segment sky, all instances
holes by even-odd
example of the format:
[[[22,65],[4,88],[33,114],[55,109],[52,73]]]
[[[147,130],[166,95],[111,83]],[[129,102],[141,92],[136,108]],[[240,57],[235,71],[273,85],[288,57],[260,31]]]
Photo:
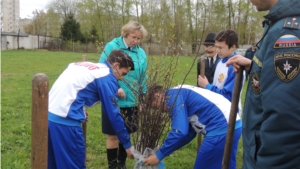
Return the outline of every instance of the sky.
[[[45,12],[46,10],[45,11],[46,6],[47,2],[48,4],[48,0],[20,0],[20,16],[22,19],[27,18],[32,18],[33,16],[32,12],[36,9],[40,10],[44,9]]]

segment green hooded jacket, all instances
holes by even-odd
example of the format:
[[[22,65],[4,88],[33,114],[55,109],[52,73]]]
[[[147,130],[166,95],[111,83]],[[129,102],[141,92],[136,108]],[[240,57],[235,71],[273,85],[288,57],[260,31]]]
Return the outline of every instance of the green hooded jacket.
[[[102,62],[106,60],[110,53],[114,50],[122,50],[128,54],[132,59],[134,63],[134,67],[135,69],[129,72],[122,80],[118,81],[120,87],[124,90],[126,96],[127,97],[123,98],[118,97],[118,106],[122,108],[133,107],[138,105],[138,96],[142,94],[145,94],[147,90],[146,79],[147,81],[146,69],[147,71],[147,57],[145,51],[138,45],[137,45],[129,50],[124,43],[123,36],[114,39],[108,43],[106,45],[100,57],[99,62]]]

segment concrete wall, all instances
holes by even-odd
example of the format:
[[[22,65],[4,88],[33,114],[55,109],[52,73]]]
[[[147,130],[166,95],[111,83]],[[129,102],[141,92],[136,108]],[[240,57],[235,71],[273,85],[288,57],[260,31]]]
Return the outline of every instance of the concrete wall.
[[[48,43],[44,43],[47,42],[52,41],[52,37],[47,37],[40,35],[24,35],[24,34],[21,36],[19,36],[19,48],[29,49],[46,48]],[[18,36],[14,35],[3,35],[2,33],[1,40],[1,50],[7,50],[18,49]]]

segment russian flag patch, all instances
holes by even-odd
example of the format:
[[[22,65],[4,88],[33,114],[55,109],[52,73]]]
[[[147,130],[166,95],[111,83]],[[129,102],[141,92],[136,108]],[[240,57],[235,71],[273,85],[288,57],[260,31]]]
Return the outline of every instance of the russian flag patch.
[[[291,48],[300,47],[300,39],[296,36],[291,34],[287,34],[282,36],[277,39],[274,45],[274,48]]]

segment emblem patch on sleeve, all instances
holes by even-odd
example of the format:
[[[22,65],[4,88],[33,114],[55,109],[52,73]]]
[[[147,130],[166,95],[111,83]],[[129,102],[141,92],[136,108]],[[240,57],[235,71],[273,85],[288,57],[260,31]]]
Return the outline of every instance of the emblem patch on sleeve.
[[[274,60],[274,65],[275,71],[278,77],[285,82],[288,82],[294,79],[297,75],[299,71],[300,57],[300,53],[286,52],[288,53],[280,53],[275,55]]]
[[[252,90],[253,90],[255,94],[259,94],[260,92],[260,75],[259,77],[258,73],[255,72],[252,74],[251,81],[252,79],[251,84]]]
[[[274,48],[291,48],[300,47],[300,39],[296,36],[291,34],[288,34],[284,35],[278,38],[274,45]]]

